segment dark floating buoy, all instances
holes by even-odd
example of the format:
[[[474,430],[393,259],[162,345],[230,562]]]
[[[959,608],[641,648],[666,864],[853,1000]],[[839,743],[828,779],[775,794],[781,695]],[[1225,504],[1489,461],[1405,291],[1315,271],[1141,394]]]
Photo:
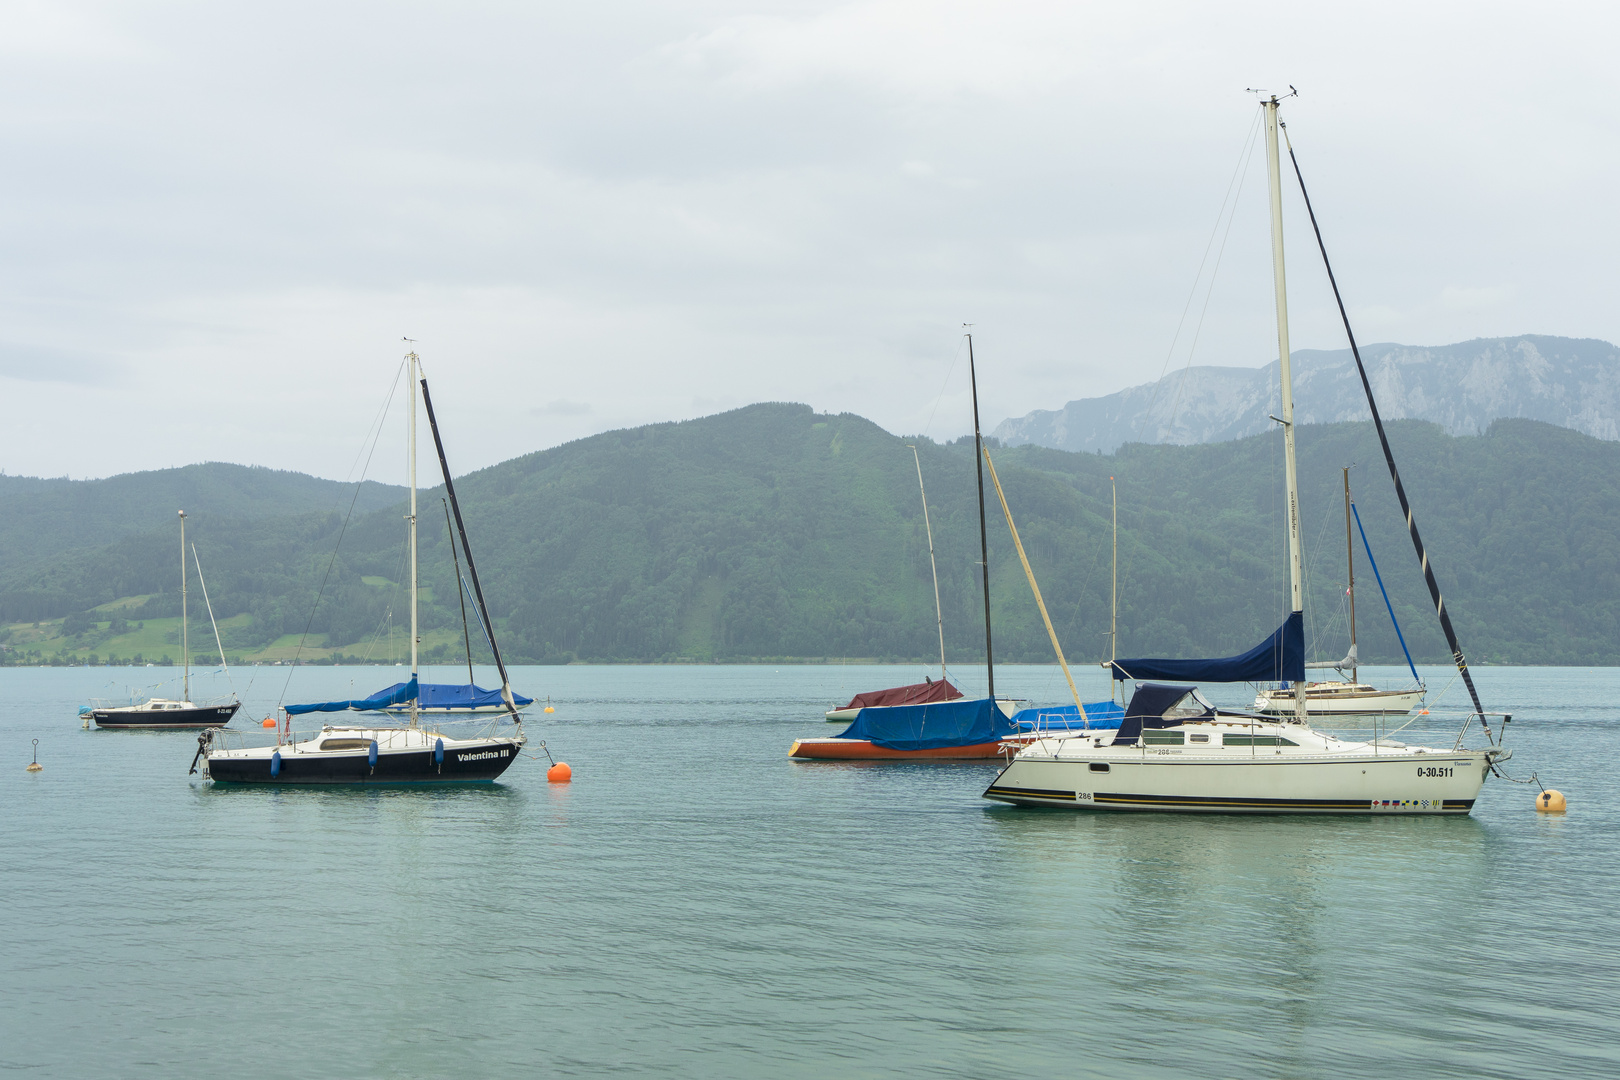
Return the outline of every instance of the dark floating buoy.
[[[378,742],[374,739],[370,741],[368,751],[368,764],[371,768],[375,769],[378,759]]]
[[[436,764],[442,764],[444,759],[444,746],[442,738],[435,739],[434,760]]]
[[[1560,814],[1566,812],[1566,799],[1562,793],[1554,789],[1545,789],[1536,798],[1536,809],[1539,813]]]
[[[33,759],[27,767],[25,771],[32,772],[41,772],[43,767],[37,762],[37,750],[38,738],[32,740],[33,748]]]
[[[281,770],[282,764],[282,759],[279,750],[272,753],[270,768],[270,773],[272,777],[278,777]]]

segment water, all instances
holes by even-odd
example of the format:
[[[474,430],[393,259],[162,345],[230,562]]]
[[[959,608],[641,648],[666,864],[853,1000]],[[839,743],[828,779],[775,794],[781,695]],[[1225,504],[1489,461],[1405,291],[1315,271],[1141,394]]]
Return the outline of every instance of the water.
[[[75,710],[90,697],[163,675],[148,669],[4,669],[0,681],[0,802],[7,826],[0,901],[8,917],[0,954],[0,1068],[34,1076],[563,1075],[954,1077],[1550,1077],[1620,1075],[1616,782],[1620,671],[1486,668],[1478,676],[1492,707],[1513,711],[1514,772],[1539,774],[1571,798],[1567,817],[1535,815],[1531,789],[1490,780],[1470,819],[1134,816],[1014,809],[980,799],[994,766],[794,764],[784,757],[793,737],[837,732],[815,718],[834,698],[920,676],[909,667],[575,667],[519,670],[518,688],[557,702],[528,728],[575,768],[572,786],[547,785],[544,760],[520,759],[500,785],[454,789],[212,789],[186,776],[194,735],[81,731]],[[291,701],[362,693],[397,681],[397,669],[300,669]],[[997,687],[1059,701],[1063,683],[1052,669],[1007,668]],[[287,671],[259,668],[245,711],[263,717]],[[24,772],[36,736],[44,772]]]

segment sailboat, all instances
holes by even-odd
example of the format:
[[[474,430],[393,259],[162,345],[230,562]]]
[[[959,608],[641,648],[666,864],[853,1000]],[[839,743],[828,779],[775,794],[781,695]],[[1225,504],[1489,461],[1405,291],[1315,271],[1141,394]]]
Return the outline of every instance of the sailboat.
[[[1176,811],[1243,813],[1469,814],[1487,775],[1512,754],[1492,735],[1489,718],[1480,702],[1424,550],[1352,334],[1351,345],[1403,510],[1444,630],[1474,707],[1450,748],[1343,740],[1310,727],[1304,696],[1296,696],[1291,717],[1220,711],[1199,693],[1193,682],[1304,681],[1303,572],[1284,265],[1277,96],[1264,102],[1284,446],[1291,610],[1278,632],[1245,654],[1212,660],[1116,659],[1112,664],[1115,679],[1137,682],[1118,732],[1065,733],[1042,738],[1021,749],[982,794],[988,799],[1006,803],[1097,810]],[[1486,735],[1486,748],[1464,748],[1463,737],[1476,719]]]
[[[182,695],[180,699],[153,697],[141,702],[122,706],[92,706],[88,712],[99,728],[118,729],[191,729],[221,727],[230,721],[242,703],[234,698],[199,705],[190,700],[188,588],[185,530],[186,513],[179,510],[182,613],[180,623],[182,654]],[[224,654],[221,646],[220,657],[224,663]],[[218,641],[217,624],[214,632]]]
[[[990,614],[989,574],[985,509],[983,440],[980,427],[972,336],[967,334],[974,420],[983,585],[988,696],[979,700],[959,697],[953,700],[859,708],[848,727],[836,737],[796,740],[788,756],[797,759],[865,760],[982,759],[1000,756],[1004,740],[1020,731],[1012,719],[1017,703],[996,698]],[[940,630],[943,675],[943,639],[941,615]],[[939,612],[936,571],[936,612]]]
[[[942,611],[931,525],[919,456],[915,445],[911,445],[918,478],[929,550],[936,607],[936,617],[940,654],[940,679],[936,683],[930,676],[922,683],[856,694],[846,705],[826,712],[825,719],[830,722],[851,723],[863,708],[879,708],[949,701],[962,698],[964,694],[947,680]]]
[[[220,732],[208,731],[201,734],[191,771],[200,767],[213,782],[293,784],[378,784],[494,781],[513,763],[526,742],[519,710],[485,604],[425,377],[421,377],[419,356],[413,351],[406,356],[409,379],[409,451],[410,495],[408,526],[411,622],[410,679],[364,699],[285,705],[274,746],[230,747]],[[416,426],[418,385],[432,431],[451,509],[475,594],[475,606],[487,634],[501,681],[500,700],[514,729],[510,734],[486,734],[460,738],[422,726],[422,688],[419,673]],[[325,725],[315,735],[297,739],[290,730],[293,716],[337,712],[377,713],[402,705],[407,709],[403,724]]]
[[[1396,716],[1408,714],[1424,697],[1426,690],[1407,652],[1415,686],[1406,690],[1381,690],[1357,680],[1358,654],[1356,630],[1354,547],[1351,530],[1354,505],[1351,498],[1348,465],[1343,470],[1348,581],[1347,588],[1350,645],[1343,660],[1306,663],[1306,669],[1333,669],[1349,675],[1348,680],[1307,681],[1303,685],[1306,713],[1312,716]],[[1262,714],[1286,715],[1295,712],[1295,699],[1301,684],[1261,688],[1252,708]],[[1391,619],[1404,652],[1406,647],[1391,606]]]

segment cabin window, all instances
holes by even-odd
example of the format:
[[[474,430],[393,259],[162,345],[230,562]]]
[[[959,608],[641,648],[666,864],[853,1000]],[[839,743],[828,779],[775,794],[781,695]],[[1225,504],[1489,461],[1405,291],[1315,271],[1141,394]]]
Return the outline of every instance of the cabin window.
[[[1188,736],[1191,743],[1207,743],[1211,740],[1209,735],[1206,731],[1205,733],[1192,733]]]
[[[1106,773],[1110,771],[1110,764],[1103,762],[1091,762],[1088,769],[1092,772]]]
[[[1143,740],[1146,745],[1185,745],[1185,732],[1178,730],[1170,730],[1148,729],[1143,732]]]
[[[331,738],[323,741],[320,746],[320,750],[327,751],[369,749],[372,740],[365,739],[343,738]]]
[[[1228,733],[1223,736],[1224,745],[1228,747],[1267,746],[1297,746],[1298,744],[1279,735],[1252,734],[1244,734]]]

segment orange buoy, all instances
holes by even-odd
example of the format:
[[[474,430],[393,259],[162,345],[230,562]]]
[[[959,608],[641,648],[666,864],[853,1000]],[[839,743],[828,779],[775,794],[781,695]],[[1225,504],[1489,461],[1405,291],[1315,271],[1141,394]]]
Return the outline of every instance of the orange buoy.
[[[548,695],[547,703],[542,711],[545,713],[554,713],[555,710]]]
[[[275,719],[268,717],[262,721],[261,726],[264,728],[273,728],[277,726],[277,723]]]
[[[1541,813],[1564,813],[1566,809],[1566,800],[1562,793],[1553,789],[1545,789],[1536,798],[1536,810]]]
[[[571,767],[563,762],[557,762],[548,769],[546,776],[550,783],[569,783],[571,779]]]

